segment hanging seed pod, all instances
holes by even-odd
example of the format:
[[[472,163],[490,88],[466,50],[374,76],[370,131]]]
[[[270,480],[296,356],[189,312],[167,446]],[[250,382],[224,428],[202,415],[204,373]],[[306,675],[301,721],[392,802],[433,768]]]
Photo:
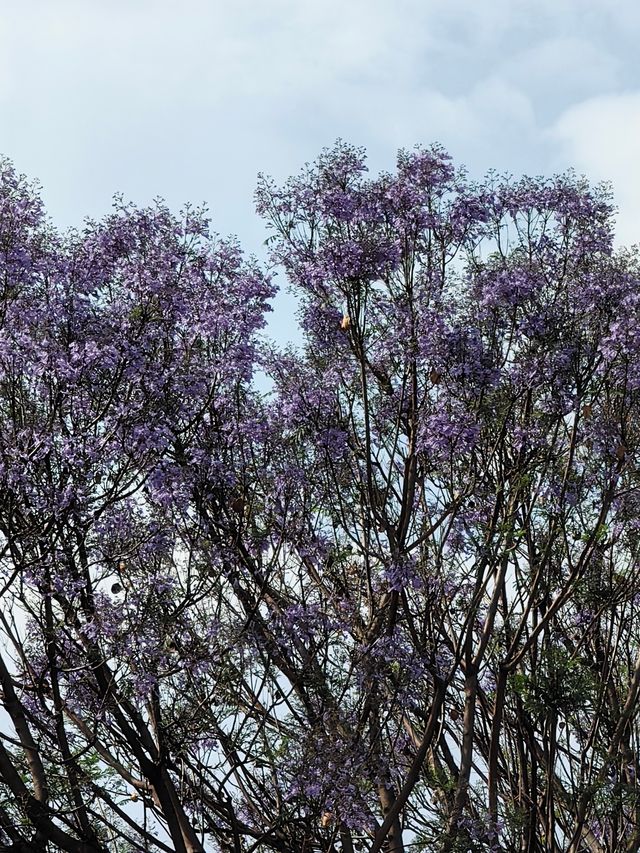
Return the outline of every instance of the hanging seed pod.
[[[245,504],[244,499],[242,495],[236,495],[231,499],[230,504],[231,509],[237,514],[240,515],[244,514]]]

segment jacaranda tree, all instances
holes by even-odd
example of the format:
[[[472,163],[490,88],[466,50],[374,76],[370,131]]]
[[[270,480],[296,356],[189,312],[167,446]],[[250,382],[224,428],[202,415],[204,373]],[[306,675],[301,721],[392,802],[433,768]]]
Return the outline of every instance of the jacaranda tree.
[[[231,242],[212,237],[204,212],[189,208],[176,218],[161,205],[142,210],[118,202],[113,215],[78,232],[57,233],[45,219],[36,189],[4,162],[0,175],[0,849],[18,851],[129,851],[330,853],[436,851],[640,851],[639,741],[640,641],[640,264],[634,252],[613,252],[610,193],[569,174],[549,180],[490,177],[473,185],[439,147],[399,153],[396,172],[368,179],[363,151],[340,143],[283,186],[261,178],[256,205],[270,227],[271,264],[297,295],[303,345],[284,349],[268,342],[263,329],[273,280]]]

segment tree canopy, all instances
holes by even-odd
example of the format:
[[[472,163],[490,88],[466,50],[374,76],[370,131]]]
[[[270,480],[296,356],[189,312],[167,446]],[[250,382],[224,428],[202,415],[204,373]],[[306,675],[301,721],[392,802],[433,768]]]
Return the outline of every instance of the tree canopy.
[[[234,853],[410,853],[414,851],[639,851],[640,529],[640,264],[635,250],[614,250],[611,193],[569,173],[549,179],[490,176],[474,184],[439,146],[399,152],[396,171],[368,177],[363,150],[339,142],[284,185],[260,177],[255,203],[270,231],[268,269],[210,231],[206,211],[189,207],[176,217],[161,202],[144,210],[119,200],[107,218],[61,234],[46,219],[37,188],[2,160],[0,176],[0,851]],[[277,274],[297,296],[302,345],[279,347],[264,331]]]

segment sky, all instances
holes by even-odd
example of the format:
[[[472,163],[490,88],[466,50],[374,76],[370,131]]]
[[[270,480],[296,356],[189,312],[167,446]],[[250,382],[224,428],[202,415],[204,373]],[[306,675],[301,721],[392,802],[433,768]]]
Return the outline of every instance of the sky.
[[[438,142],[477,179],[491,169],[516,174],[548,175],[573,167],[593,180],[612,180],[618,209],[618,243],[640,242],[640,67],[636,56],[640,33],[640,4],[632,0],[233,0],[0,0],[0,150],[22,172],[40,181],[49,213],[58,226],[80,226],[86,216],[97,218],[108,212],[115,192],[141,205],[161,196],[177,211],[185,202],[208,203],[215,231],[236,234],[248,252],[262,256],[266,230],[252,208],[258,172],[285,179],[339,137],[368,149],[370,170],[393,169],[398,148]]]

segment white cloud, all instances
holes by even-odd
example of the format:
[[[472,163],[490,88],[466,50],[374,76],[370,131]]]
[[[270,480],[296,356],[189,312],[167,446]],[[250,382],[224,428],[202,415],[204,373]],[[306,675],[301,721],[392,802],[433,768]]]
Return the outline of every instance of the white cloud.
[[[507,79],[531,92],[552,100],[560,94],[568,99],[593,94],[604,89],[610,89],[615,83],[619,73],[621,63],[615,53],[586,38],[573,35],[555,35],[541,40],[517,52],[502,64],[501,71]]]
[[[515,171],[548,172],[551,148],[565,143],[560,136],[542,135],[542,124],[573,100],[615,87],[623,61],[612,58],[618,42],[601,43],[606,27],[633,30],[632,4],[607,0],[344,0],[118,0],[103,3],[84,0],[25,0],[5,6],[0,23],[0,151],[15,157],[18,168],[40,178],[55,220],[78,223],[85,212],[96,216],[108,209],[112,192],[120,191],[142,203],[160,193],[175,207],[185,200],[210,200],[215,222],[223,230],[235,230],[255,248],[264,235],[252,211],[252,194],[258,169],[285,177],[340,136],[370,149],[372,169],[392,168],[396,148],[440,141],[477,176],[490,167]]]
[[[612,181],[619,210],[617,225],[617,241],[622,244],[640,243],[640,91],[621,94],[614,94],[589,99],[568,109],[557,121],[551,131],[551,136],[559,142],[562,147],[565,162],[573,165],[593,180]]]

